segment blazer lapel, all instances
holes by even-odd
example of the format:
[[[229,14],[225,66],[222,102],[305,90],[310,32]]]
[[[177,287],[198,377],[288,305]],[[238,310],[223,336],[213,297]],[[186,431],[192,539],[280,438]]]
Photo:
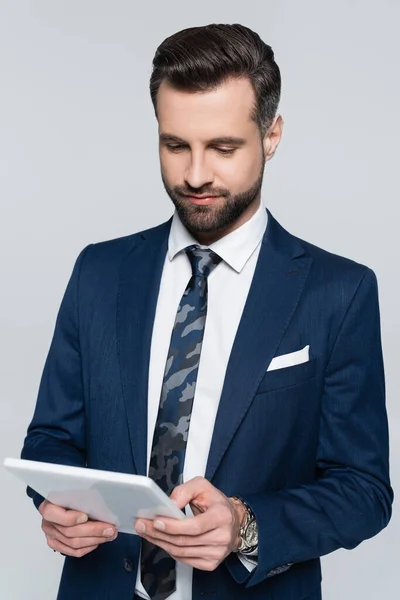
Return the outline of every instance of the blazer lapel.
[[[167,249],[171,220],[138,236],[136,242],[123,263],[120,274],[117,311],[117,339],[121,378],[134,463],[138,474],[145,475],[147,463],[147,400],[149,363],[152,331],[162,271]]]
[[[304,251],[299,241],[283,229],[268,210],[268,222],[252,282],[230,356],[216,419],[205,476],[208,480],[212,479],[230,442],[251,404],[259,384],[275,353],[299,301],[313,259],[304,256]]]

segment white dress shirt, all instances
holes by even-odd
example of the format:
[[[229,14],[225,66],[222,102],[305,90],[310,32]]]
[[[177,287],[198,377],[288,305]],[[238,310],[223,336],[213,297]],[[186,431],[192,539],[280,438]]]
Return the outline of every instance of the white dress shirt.
[[[196,476],[204,476],[217,412],[229,358],[252,280],[267,222],[267,213],[262,201],[255,214],[239,228],[208,246],[223,259],[208,277],[208,307],[186,450],[183,477],[184,482]],[[152,334],[148,387],[148,424],[147,465],[148,469],[166,361],[172,332],[179,303],[192,274],[191,265],[183,249],[198,242],[184,226],[176,212],[173,216],[165,261],[162,274]],[[170,600],[191,600],[192,568],[177,561],[177,590],[170,596]],[[140,562],[136,584],[136,593],[145,599],[149,598],[140,581]],[[238,555],[247,569],[252,570],[256,563]],[[185,513],[192,514],[188,506]]]

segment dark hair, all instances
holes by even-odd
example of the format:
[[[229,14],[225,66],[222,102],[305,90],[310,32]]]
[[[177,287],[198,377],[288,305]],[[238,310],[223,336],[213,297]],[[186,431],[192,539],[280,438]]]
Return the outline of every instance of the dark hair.
[[[214,89],[230,78],[248,77],[254,89],[256,101],[251,117],[257,122],[263,136],[276,115],[280,97],[281,85],[280,70],[274,59],[273,49],[261,40],[258,34],[241,24],[211,24],[206,26],[188,28],[178,32],[165,39],[157,49],[153,61],[153,69],[150,81],[150,92],[155,111],[157,116],[157,107],[156,102],[159,86],[164,79],[173,87],[179,90],[191,92],[208,91]]]

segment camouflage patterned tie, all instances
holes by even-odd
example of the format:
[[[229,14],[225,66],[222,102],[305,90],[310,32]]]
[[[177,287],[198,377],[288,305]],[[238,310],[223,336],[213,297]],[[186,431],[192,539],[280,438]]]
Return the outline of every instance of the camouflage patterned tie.
[[[184,249],[192,265],[192,276],[187,286],[179,305],[172,333],[165,370],[157,419],[155,428],[150,461],[149,475],[169,496],[177,485],[182,483],[184,461],[197,376],[207,311],[207,277],[222,259],[211,250],[192,245]],[[141,571],[141,582],[152,600],[165,600],[176,590],[176,569],[175,560],[164,550],[143,539],[142,544]]]

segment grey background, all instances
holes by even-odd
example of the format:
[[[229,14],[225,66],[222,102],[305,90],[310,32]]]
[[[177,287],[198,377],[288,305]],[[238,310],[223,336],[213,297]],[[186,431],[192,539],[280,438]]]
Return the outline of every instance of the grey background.
[[[78,252],[87,244],[132,233],[167,219],[173,210],[159,178],[157,130],[148,91],[151,62],[156,46],[168,35],[184,27],[215,22],[240,22],[254,28],[274,50],[284,78],[281,111],[286,122],[283,140],[275,158],[267,165],[263,201],[289,231],[329,250],[369,265],[378,274],[391,439],[392,478],[395,489],[399,487],[400,432],[398,347],[400,335],[398,234],[399,230],[398,142],[399,136],[399,39],[400,6],[398,1],[307,0],[167,2],[141,3],[125,0],[1,0],[0,5],[0,199],[1,328],[0,357],[0,458],[18,456],[32,411],[59,304]],[[49,550],[40,528],[40,519],[20,484],[0,468],[2,539],[0,546],[0,599],[55,598],[63,558]],[[341,550],[323,559],[323,600],[398,598],[399,521],[396,512],[388,529],[351,552]]]

